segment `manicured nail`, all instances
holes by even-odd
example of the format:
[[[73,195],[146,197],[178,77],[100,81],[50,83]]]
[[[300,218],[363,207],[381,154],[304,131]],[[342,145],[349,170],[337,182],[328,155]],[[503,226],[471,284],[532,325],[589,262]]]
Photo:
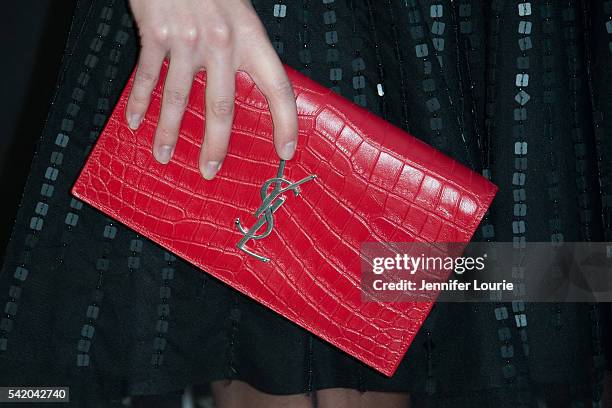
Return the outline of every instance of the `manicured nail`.
[[[134,130],[138,129],[139,126],[141,121],[141,116],[138,114],[131,114],[128,122],[130,128]]]
[[[161,145],[156,148],[156,150],[155,155],[157,160],[163,164],[167,164],[170,160],[172,155],[173,147],[169,145]]]
[[[217,161],[208,161],[205,165],[203,173],[204,178],[211,181],[220,169],[221,167],[221,162]]]
[[[293,156],[295,151],[296,145],[297,144],[293,141],[287,143],[281,148],[280,157],[284,160],[290,160]]]

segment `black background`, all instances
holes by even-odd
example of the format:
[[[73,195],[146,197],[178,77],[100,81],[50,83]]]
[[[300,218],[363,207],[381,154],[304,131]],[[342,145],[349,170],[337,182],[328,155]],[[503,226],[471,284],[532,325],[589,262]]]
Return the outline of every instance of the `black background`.
[[[11,1],[3,2],[0,17],[0,30],[2,63],[0,65],[0,88],[2,92],[2,98],[0,102],[0,188],[3,213],[0,226],[0,245],[2,257],[9,238],[37,142],[41,134],[55,88],[55,84],[76,0],[32,0],[28,1]]]

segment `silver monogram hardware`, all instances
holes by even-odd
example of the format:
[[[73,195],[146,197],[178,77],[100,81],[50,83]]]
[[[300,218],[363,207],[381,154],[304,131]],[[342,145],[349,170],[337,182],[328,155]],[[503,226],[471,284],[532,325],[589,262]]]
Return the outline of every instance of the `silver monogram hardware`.
[[[273,216],[274,212],[282,206],[286,199],[283,194],[289,191],[293,192],[295,196],[299,196],[299,191],[298,186],[316,178],[316,175],[311,175],[293,183],[283,177],[285,166],[285,160],[281,160],[278,168],[276,177],[266,180],[262,186],[260,192],[262,203],[253,216],[258,219],[250,229],[244,227],[239,218],[234,221],[237,228],[244,236],[237,244],[237,248],[258,259],[264,262],[269,262],[269,258],[257,254],[245,247],[246,243],[250,240],[260,240],[270,235],[274,227],[274,220]],[[265,225],[266,226],[264,231],[259,234],[256,233]],[[270,191],[271,185],[273,187]]]

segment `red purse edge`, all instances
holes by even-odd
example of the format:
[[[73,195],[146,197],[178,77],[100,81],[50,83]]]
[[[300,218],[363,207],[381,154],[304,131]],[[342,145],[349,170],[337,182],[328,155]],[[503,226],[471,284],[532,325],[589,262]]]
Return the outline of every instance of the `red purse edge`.
[[[211,275],[272,310],[286,319],[320,337],[336,347],[350,355],[354,358],[365,363],[388,377],[394,374],[411,344],[418,331],[411,332],[401,340],[405,343],[395,359],[387,360],[390,364],[383,367],[376,364],[369,358],[358,359],[347,349],[338,344],[323,333],[320,333],[308,324],[291,320],[281,311],[264,301],[252,296],[242,286],[234,282],[230,283],[220,278],[214,272],[209,272],[207,267],[191,260],[187,255],[173,249],[172,252],[198,268]],[[127,102],[123,102],[124,98],[132,88],[132,80],[135,70],[134,69],[115,106],[97,141],[93,146],[70,192],[74,196],[82,201],[112,217],[118,222],[143,235],[158,245],[163,246],[141,226],[127,220],[121,219],[113,209],[90,200],[85,193],[81,194],[78,190],[82,182],[82,177],[87,171],[91,157],[96,154],[96,148],[99,140],[104,134],[109,120],[123,109]],[[478,176],[488,184],[489,194],[479,196],[479,205],[474,217],[472,226],[476,224],[476,228],[471,228],[470,239],[474,234],[477,227],[488,210],[499,188],[486,178],[453,159],[449,158]],[[329,90],[321,85],[288,66],[284,65],[292,74],[301,76],[319,90]],[[360,106],[354,105],[366,114],[378,118],[378,117]],[[426,316],[428,315],[435,302],[419,302],[428,304]],[[354,103],[338,94],[332,94],[338,97],[352,104]],[[390,126],[397,129],[392,123],[384,122]],[[420,139],[410,135],[414,139],[422,143]],[[465,187],[460,187],[465,190]]]

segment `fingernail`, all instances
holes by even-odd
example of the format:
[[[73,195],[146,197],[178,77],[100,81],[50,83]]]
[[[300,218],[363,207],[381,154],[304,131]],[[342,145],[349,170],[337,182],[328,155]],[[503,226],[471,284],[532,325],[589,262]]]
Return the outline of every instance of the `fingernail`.
[[[134,114],[130,115],[128,122],[130,128],[134,130],[135,130],[139,127],[141,120],[141,116],[138,114]]]
[[[296,143],[293,141],[286,143],[281,149],[280,155],[283,160],[290,160],[293,156],[295,151]]]
[[[217,161],[208,161],[205,165],[203,175],[205,179],[210,180],[214,178],[214,177],[220,169],[221,167],[221,162]]]
[[[160,162],[164,164],[166,164],[170,161],[172,154],[173,147],[169,145],[161,145],[156,148],[156,159]]]

